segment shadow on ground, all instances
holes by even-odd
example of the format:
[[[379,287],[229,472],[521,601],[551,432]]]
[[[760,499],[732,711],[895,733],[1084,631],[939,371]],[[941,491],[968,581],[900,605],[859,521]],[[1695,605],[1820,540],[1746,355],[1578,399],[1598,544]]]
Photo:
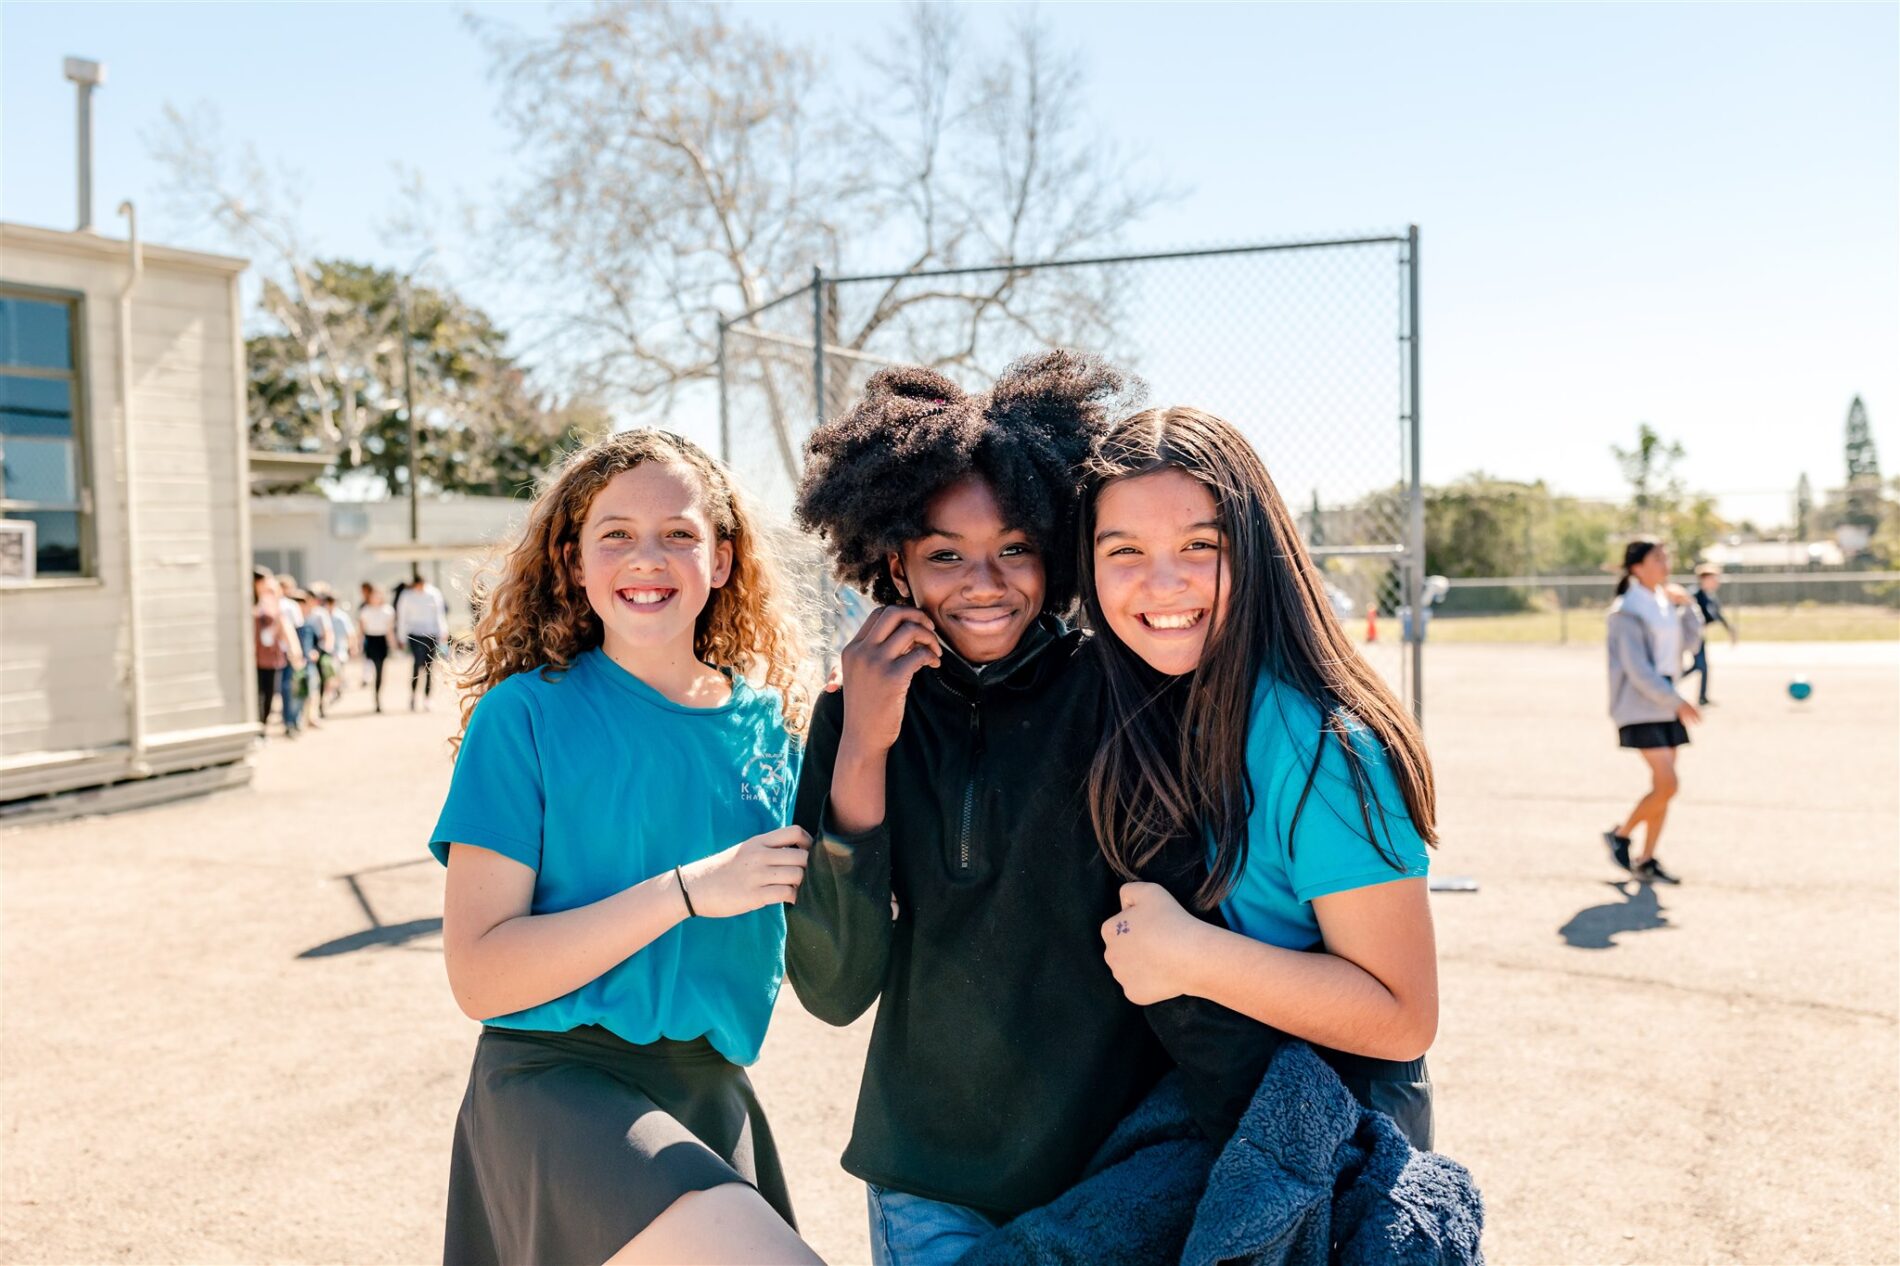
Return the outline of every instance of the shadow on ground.
[[[1588,907],[1578,912],[1558,930],[1570,947],[1593,950],[1614,948],[1618,934],[1671,927],[1653,885],[1627,880],[1605,882],[1618,893],[1622,900]]]
[[[378,946],[400,946],[419,938],[439,933],[442,928],[442,917],[416,919],[392,925],[382,923],[360,882],[363,876],[432,862],[431,858],[418,858],[365,869],[334,877],[338,881],[346,884],[370,925],[364,930],[339,937],[302,951],[296,958],[307,959],[333,956]]]
[[[439,933],[442,927],[442,919],[438,917],[413,920],[400,924],[380,926],[343,936],[302,951],[296,958],[305,959],[333,956],[376,946],[398,946],[421,937]]]

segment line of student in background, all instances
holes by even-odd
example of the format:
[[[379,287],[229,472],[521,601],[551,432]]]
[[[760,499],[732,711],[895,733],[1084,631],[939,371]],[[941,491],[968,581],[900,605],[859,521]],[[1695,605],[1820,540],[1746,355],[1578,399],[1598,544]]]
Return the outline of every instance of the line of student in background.
[[[866,1183],[872,1255],[881,1264],[1035,1260],[1051,1232],[1108,1237],[1075,1260],[1177,1260],[1187,1243],[1223,1243],[1220,1260],[1267,1260],[1274,1234],[1259,1209],[1321,1211],[1286,1232],[1320,1260],[1473,1261],[1482,1213],[1464,1170],[1434,1154],[1427,1052],[1438,1022],[1436,959],[1426,884],[1436,793],[1418,728],[1333,620],[1324,584],[1260,458],[1232,425],[1191,407],[1115,415],[1132,384],[1094,358],[1059,351],[1021,361],[979,396],[924,368],[888,369],[809,442],[797,516],[824,539],[837,575],[881,602],[843,651],[841,689],[813,694],[793,595],[750,503],[717,460],[664,431],[623,431],[572,455],[548,478],[518,538],[481,582],[452,783],[428,848],[446,868],[443,950],[456,1003],[482,1026],[453,1138],[444,1256],[450,1263],[808,1261],[771,1131],[743,1069],[756,1059],[782,978],[820,1019],[842,1025],[878,1005],[845,1168]],[[1323,1178],[1235,1207],[1200,1202],[1234,1149],[1307,1144],[1321,1128],[1345,1132],[1322,1152]],[[1119,1189],[1089,1167],[1139,1114],[1174,1113],[1164,1183]],[[1285,1185],[1308,1168],[1284,1157],[1244,1181]],[[1255,1091],[1296,1064],[1310,1080],[1293,1096]]]
[[[374,711],[381,712],[385,661],[396,646],[405,646],[411,656],[410,711],[431,706],[434,664],[447,631],[446,605],[440,591],[416,571],[399,587],[394,604],[385,590],[365,580],[355,612],[324,581],[301,587],[295,576],[258,566],[253,569],[253,646],[256,666],[259,724],[267,727],[275,705],[280,704],[284,735],[296,739],[305,728],[318,728],[349,683],[351,663],[358,664],[360,684],[370,690]]]

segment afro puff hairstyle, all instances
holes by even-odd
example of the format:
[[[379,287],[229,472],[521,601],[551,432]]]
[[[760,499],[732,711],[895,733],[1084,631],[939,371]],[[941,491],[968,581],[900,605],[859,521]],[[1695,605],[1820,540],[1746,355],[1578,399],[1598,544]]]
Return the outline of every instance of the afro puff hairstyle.
[[[996,498],[1007,523],[1027,533],[1043,558],[1046,577],[1045,611],[1066,613],[1076,601],[1076,532],[1083,464],[1119,408],[1133,404],[1141,385],[1092,356],[1059,349],[1022,358],[1009,366],[986,393],[972,397],[942,374],[916,365],[887,369],[875,374],[851,409],[816,429],[806,446],[806,469],[797,495],[796,516],[801,526],[826,538],[838,577],[885,605],[902,601],[887,567],[887,557],[926,533],[925,510],[934,496],[971,474],[981,476]]]

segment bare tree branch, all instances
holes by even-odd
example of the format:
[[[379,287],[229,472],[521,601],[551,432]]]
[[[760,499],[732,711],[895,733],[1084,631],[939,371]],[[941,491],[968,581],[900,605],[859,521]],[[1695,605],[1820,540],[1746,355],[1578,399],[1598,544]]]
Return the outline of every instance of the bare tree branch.
[[[1031,18],[995,57],[972,45],[954,8],[920,5],[865,58],[877,84],[862,100],[840,100],[819,76],[817,58],[712,7],[633,0],[563,10],[549,35],[522,35],[476,18],[501,95],[501,113],[525,160],[506,214],[512,250],[568,300],[553,314],[578,375],[624,394],[616,401],[637,413],[671,403],[677,390],[715,371],[721,315],[750,310],[807,284],[813,268],[870,270],[898,256],[903,276],[876,287],[829,288],[820,303],[822,339],[867,356],[957,364],[978,373],[1031,338],[1061,340],[1114,328],[1120,288],[1015,267],[1068,252],[1107,250],[1158,195],[1086,126],[1082,71]],[[790,414],[785,364],[750,377],[782,452],[794,455],[807,418]],[[911,275],[994,262],[998,272],[973,278],[969,289]],[[805,320],[788,307],[773,322]]]

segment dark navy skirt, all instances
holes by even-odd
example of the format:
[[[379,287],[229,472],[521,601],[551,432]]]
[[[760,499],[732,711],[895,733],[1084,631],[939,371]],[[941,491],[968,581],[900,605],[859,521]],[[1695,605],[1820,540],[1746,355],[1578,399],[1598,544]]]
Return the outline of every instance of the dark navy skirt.
[[[1665,722],[1648,722],[1619,726],[1620,746],[1633,749],[1672,748],[1689,745],[1690,739],[1686,726],[1678,719]]]
[[[685,1194],[731,1183],[751,1184],[787,1221],[795,1225],[781,1164],[764,1115],[743,1069],[727,1060],[704,1039],[633,1045],[602,1028],[591,1026],[562,1033],[483,1028],[454,1135],[444,1248],[448,1266],[603,1263]]]

